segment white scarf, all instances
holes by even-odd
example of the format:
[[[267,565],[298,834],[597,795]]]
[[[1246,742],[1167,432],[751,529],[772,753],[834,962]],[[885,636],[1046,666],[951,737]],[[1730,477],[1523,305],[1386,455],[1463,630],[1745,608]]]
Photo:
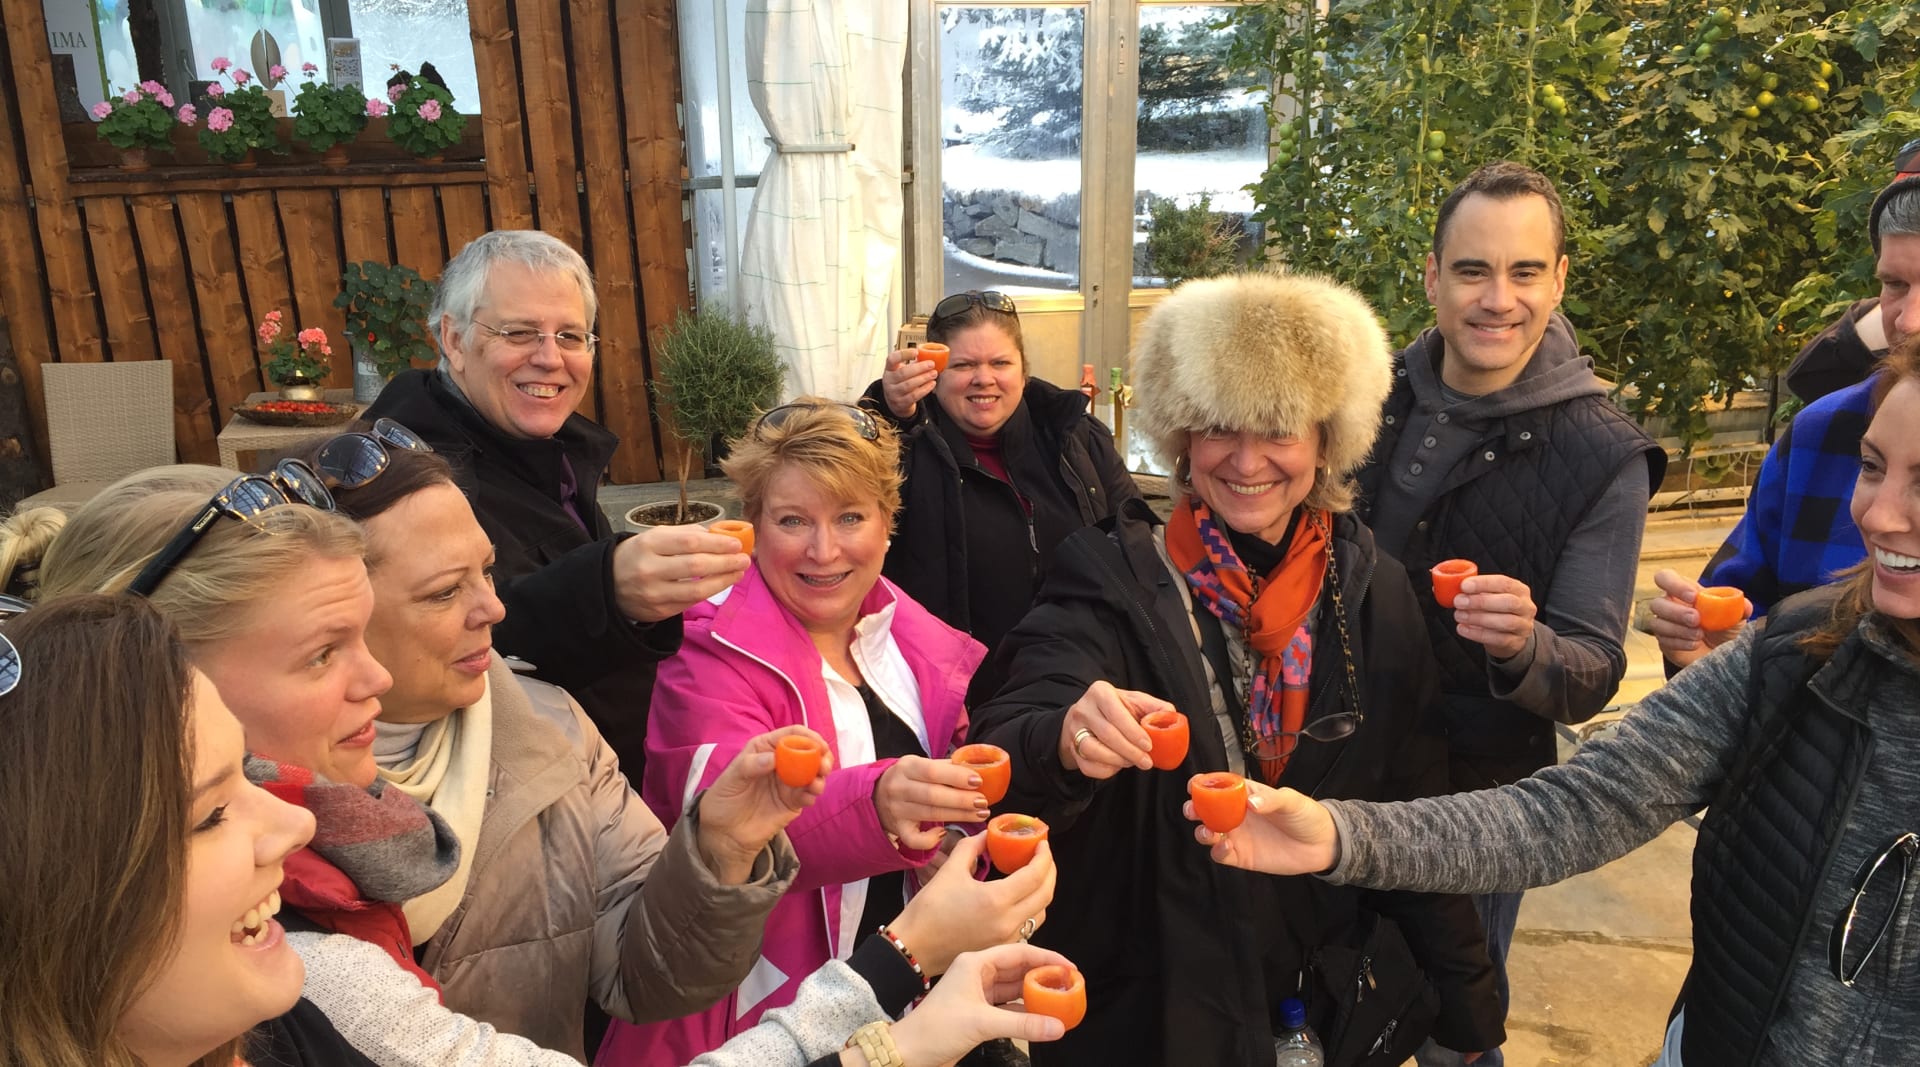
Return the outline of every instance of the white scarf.
[[[426,805],[448,823],[461,843],[458,869],[448,881],[432,891],[403,903],[415,947],[430,940],[463,899],[479,838],[486,805],[491,765],[491,679],[480,698],[472,705],[426,725],[419,733],[410,763],[380,766],[379,773],[389,784]],[[411,724],[377,724],[376,730],[398,734],[420,729]]]

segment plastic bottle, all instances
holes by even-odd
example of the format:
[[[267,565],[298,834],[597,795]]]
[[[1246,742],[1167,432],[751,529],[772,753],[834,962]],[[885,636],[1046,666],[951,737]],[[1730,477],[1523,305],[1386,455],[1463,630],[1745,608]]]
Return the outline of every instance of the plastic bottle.
[[[1320,1041],[1306,1022],[1304,1005],[1298,998],[1286,998],[1281,1005],[1282,1024],[1287,1031],[1275,1038],[1275,1067],[1324,1067],[1324,1053]]]

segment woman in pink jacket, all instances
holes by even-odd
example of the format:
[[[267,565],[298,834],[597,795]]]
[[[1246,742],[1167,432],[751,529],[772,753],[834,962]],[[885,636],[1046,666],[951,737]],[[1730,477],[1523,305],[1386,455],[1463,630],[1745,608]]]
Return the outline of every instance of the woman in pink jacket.
[[[803,723],[829,740],[835,768],[816,803],[786,828],[801,862],[798,878],[769,918],[761,957],[737,991],[708,1012],[645,1027],[615,1023],[595,1062],[622,1067],[660,1067],[687,1062],[790,1000],[802,978],[892,920],[903,907],[911,878],[937,856],[950,826],[981,823],[989,814],[977,774],[947,759],[967,733],[964,693],[983,646],[940,621],[880,575],[899,498],[898,443],[891,429],[861,409],[813,398],[770,410],[734,448],[724,470],[737,483],[756,541],[755,564],[733,588],[686,612],[683,650],[661,666],[648,729],[643,798],[669,826],[746,741],[777,726]],[[1029,932],[1040,917],[1008,907],[981,918],[971,933],[982,946]]]

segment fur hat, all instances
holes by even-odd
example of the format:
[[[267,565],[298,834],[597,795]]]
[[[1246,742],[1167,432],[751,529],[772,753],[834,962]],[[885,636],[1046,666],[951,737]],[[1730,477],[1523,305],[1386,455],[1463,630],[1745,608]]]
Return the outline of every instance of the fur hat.
[[[1372,308],[1353,289],[1310,275],[1277,272],[1245,274],[1185,282],[1157,305],[1144,323],[1132,360],[1136,404],[1132,416],[1165,464],[1174,468],[1187,449],[1187,433],[1216,426],[1271,435],[1323,427],[1326,465],[1340,483],[1369,456],[1391,383],[1391,355],[1384,331]]]

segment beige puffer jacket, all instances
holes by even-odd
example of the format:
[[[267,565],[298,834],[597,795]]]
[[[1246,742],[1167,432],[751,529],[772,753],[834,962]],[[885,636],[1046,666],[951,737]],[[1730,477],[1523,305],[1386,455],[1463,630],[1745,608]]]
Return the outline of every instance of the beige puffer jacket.
[[[583,1015],[589,995],[614,1017],[640,1022],[672,1018],[708,1007],[738,985],[755,961],[767,916],[798,870],[798,861],[784,833],[774,839],[743,886],[718,885],[694,848],[697,814],[682,820],[671,837],[620,774],[615,756],[576,702],[563,689],[515,676],[496,655],[488,673],[494,726],[489,797],[473,861],[465,897],[422,951],[421,964],[443,986],[445,1006],[583,1060]]]

